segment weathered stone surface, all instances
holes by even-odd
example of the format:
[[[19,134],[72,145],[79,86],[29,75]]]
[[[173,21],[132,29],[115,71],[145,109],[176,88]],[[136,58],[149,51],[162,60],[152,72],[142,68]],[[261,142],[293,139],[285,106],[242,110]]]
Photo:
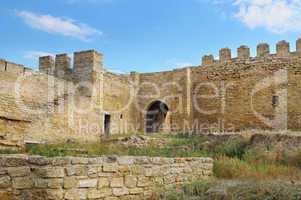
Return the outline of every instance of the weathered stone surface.
[[[102,197],[101,191],[96,189],[90,189],[88,192],[88,199],[98,199]]]
[[[140,194],[144,192],[143,188],[131,188],[130,190],[129,188],[129,193],[132,194]]]
[[[104,177],[100,178],[98,180],[98,188],[108,187],[110,184],[109,179]]]
[[[133,188],[137,186],[137,177],[135,176],[130,175],[126,175],[125,178],[125,186],[129,188]]]
[[[64,196],[64,194],[63,190],[59,189],[48,189],[47,191],[46,189],[47,198],[51,200],[62,200]]]
[[[138,180],[137,186],[140,187],[145,187],[150,185],[151,183],[148,177],[140,176],[139,175]]]
[[[18,178],[14,178],[13,181],[13,188],[18,189],[28,189],[33,187],[34,183],[31,177],[16,177]]]
[[[88,158],[87,158],[73,157],[75,158],[71,158],[71,163],[75,165],[78,164],[88,164],[89,161]]]
[[[64,188],[67,189],[75,188],[78,184],[78,180],[74,177],[65,177],[64,180]]]
[[[71,167],[67,167],[66,170],[67,175],[70,176],[74,175],[79,176],[86,176],[88,173],[88,167],[86,166],[69,166]]]
[[[117,172],[118,170],[118,164],[116,163],[104,163],[103,166],[103,172]]]
[[[97,186],[98,180],[96,179],[86,179],[84,180],[79,180],[78,183],[78,187],[81,188],[96,188]]]
[[[8,188],[11,184],[11,178],[8,176],[2,176],[4,177],[0,177],[0,188]]]
[[[47,179],[48,184],[48,188],[53,189],[58,189],[62,188],[63,184],[63,179],[59,179],[56,178],[52,179]]]
[[[40,156],[30,156],[28,159],[28,161],[30,164],[39,165],[41,166],[49,164],[49,160],[47,158]]]
[[[9,167],[11,168],[7,168],[8,174],[12,177],[19,177],[26,176],[30,174],[30,168],[28,167]]]
[[[112,195],[112,189],[110,188],[103,188],[101,189],[100,190],[101,194],[101,198],[106,197],[108,197]]]
[[[87,199],[87,197],[88,191],[85,189],[75,189],[71,190],[67,190],[64,196],[65,199],[70,200],[76,200]]]
[[[42,177],[49,178],[60,178],[64,177],[64,168],[60,167],[48,167],[44,168],[35,168],[34,171],[38,175]]]
[[[123,187],[124,185],[124,178],[122,177],[114,178],[116,177],[112,178],[110,185],[112,188]]]
[[[112,191],[114,196],[119,196],[117,197],[122,196],[130,194],[129,193],[128,189],[124,187],[120,188],[113,188]]]
[[[38,178],[34,179],[34,184],[35,188],[39,188],[39,189],[43,188],[47,188],[48,186],[48,180],[46,179],[41,178]]]

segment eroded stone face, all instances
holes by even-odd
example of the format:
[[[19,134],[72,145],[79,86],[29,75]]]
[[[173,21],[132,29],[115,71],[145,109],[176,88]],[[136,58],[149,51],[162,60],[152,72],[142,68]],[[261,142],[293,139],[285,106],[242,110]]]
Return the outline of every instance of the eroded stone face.
[[[0,180],[0,199],[10,200],[29,199],[33,199],[37,197],[41,199],[66,200],[89,199],[142,199],[147,197],[156,188],[157,184],[178,185],[183,183],[188,180],[200,180],[212,176],[212,159],[170,158],[165,158],[131,157],[116,157],[116,159],[109,159],[105,157],[96,158],[103,162],[93,162],[94,164],[90,164],[80,158],[48,158],[48,164],[39,165],[42,162],[32,162],[33,158],[30,156],[22,163],[13,161],[17,158],[13,155],[9,156],[1,155],[0,158],[9,162],[9,167],[4,163],[0,164],[1,171]],[[76,160],[76,162],[63,162],[67,160]],[[157,173],[160,169],[163,173]],[[153,168],[156,173],[151,172]],[[56,163],[60,163],[59,168]],[[38,159],[46,159],[42,157]],[[15,163],[15,168],[12,163]]]

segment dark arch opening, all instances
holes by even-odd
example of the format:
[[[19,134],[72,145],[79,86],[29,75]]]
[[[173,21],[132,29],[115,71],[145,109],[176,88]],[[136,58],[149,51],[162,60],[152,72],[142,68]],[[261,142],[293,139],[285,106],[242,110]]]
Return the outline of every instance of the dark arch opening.
[[[162,125],[165,121],[167,114],[167,113],[169,109],[167,105],[161,101],[155,101],[151,103],[147,110],[146,117],[146,132],[149,133],[155,133],[159,132]]]

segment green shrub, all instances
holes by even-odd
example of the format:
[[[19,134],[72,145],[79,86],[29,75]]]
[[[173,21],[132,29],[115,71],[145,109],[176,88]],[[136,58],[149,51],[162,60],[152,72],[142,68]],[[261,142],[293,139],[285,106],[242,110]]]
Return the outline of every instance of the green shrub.
[[[215,146],[214,150],[213,148],[213,154],[214,152],[215,156],[227,156],[229,157],[242,159],[244,154],[245,154],[247,147],[247,141],[246,141],[242,139],[232,139],[234,140],[229,140],[219,145]]]

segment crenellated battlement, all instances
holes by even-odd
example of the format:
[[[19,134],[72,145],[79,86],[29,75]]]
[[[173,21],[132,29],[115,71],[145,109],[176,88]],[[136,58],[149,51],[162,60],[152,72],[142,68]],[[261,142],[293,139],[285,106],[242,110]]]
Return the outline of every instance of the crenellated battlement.
[[[100,72],[102,69],[102,62],[103,56],[99,53],[94,50],[75,52],[73,56],[73,63],[71,63],[71,58],[65,53],[56,55],[55,58],[52,56],[45,56],[39,58],[39,71],[46,74],[53,75],[60,78],[67,79],[72,79],[76,81],[90,80],[93,72]]]
[[[256,57],[251,57],[250,53],[250,49],[248,46],[244,45],[240,46],[237,50],[237,57],[235,58],[234,59],[231,55],[231,49],[227,48],[223,48],[219,50],[219,59],[214,59],[213,55],[204,55],[202,58],[202,66],[208,66],[219,63],[223,63],[239,61],[244,60],[255,60],[265,58],[281,59],[286,58],[286,59],[291,58],[296,58],[301,57],[301,38],[296,41],[296,51],[294,52],[290,51],[290,45],[287,41],[283,40],[278,42],[276,45],[276,51],[275,55],[270,53],[270,48],[269,44],[265,43],[261,43],[257,45],[256,53]]]

